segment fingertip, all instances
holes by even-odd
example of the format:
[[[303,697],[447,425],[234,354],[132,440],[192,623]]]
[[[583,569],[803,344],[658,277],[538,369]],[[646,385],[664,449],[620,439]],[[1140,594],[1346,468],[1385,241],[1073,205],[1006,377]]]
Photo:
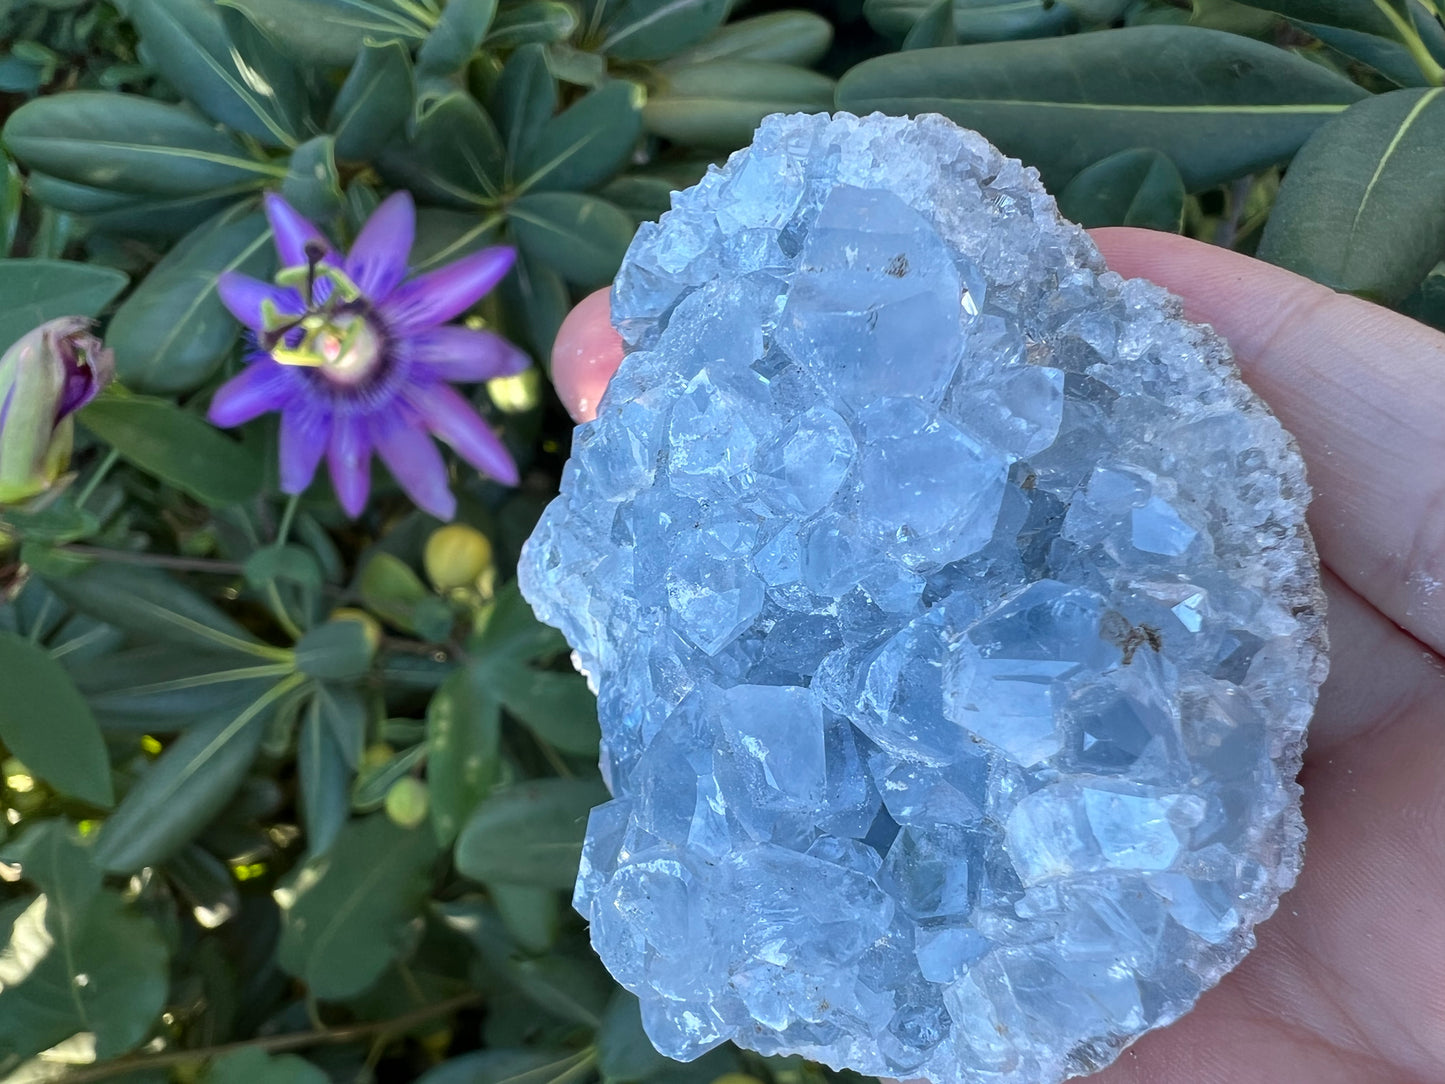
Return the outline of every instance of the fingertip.
[[[610,289],[605,288],[588,295],[569,313],[559,329],[552,353],[552,379],[560,399],[574,420],[580,423],[591,420],[596,416],[597,404],[620,363],[624,352],[622,339],[610,322]]]

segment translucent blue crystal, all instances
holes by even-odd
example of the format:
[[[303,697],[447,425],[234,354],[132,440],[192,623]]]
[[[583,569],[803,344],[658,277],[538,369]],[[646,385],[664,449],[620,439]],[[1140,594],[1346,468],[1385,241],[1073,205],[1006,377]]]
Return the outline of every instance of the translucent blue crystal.
[[[599,693],[604,772],[615,798],[592,814],[574,900],[607,967],[641,998],[645,1027],[661,1051],[686,1060],[727,1039],[766,1053],[793,1052],[870,1073],[956,1084],[1046,1084],[1105,1065],[1137,1035],[1175,1019],[1242,956],[1298,870],[1303,833],[1295,775],[1324,660],[1319,575],[1303,517],[1309,493],[1292,440],[1240,380],[1223,343],[1156,286],[1107,273],[1086,234],[1060,218],[1033,173],[942,118],[769,117],[751,146],[674,198],[672,212],[638,232],[613,291],[613,316],[630,349],[595,421],[579,427],[563,486],[522,555],[521,585],[541,617],[563,629]]]

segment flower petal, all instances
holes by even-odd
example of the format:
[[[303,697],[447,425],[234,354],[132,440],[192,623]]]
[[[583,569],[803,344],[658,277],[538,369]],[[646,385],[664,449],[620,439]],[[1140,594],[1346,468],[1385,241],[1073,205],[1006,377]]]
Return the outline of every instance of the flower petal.
[[[396,335],[408,335],[450,320],[470,307],[494,287],[509,271],[515,258],[515,251],[507,247],[490,247],[405,283],[378,305],[378,311],[390,331]]]
[[[465,460],[478,470],[508,485],[516,485],[519,479],[515,463],[501,441],[466,399],[445,383],[409,387],[405,395],[434,435],[448,444]]]
[[[311,483],[320,460],[327,448],[330,436],[330,416],[309,404],[301,404],[283,410],[279,438],[279,470],[281,489],[288,494],[303,493]]]
[[[474,330],[458,325],[445,325],[416,333],[399,342],[396,347],[416,364],[423,366],[437,379],[453,382],[474,382],[520,373],[531,365],[530,356],[503,338],[490,331]]]
[[[390,295],[406,276],[409,256],[415,234],[415,209],[410,193],[398,191],[381,203],[368,219],[356,239],[345,261],[345,270],[367,298],[378,301]]]
[[[306,249],[309,244],[319,244],[323,253],[332,253],[332,246],[314,225],[277,193],[269,192],[264,196],[265,212],[272,228],[274,242],[283,268],[306,266],[309,258]]]
[[[251,328],[261,330],[264,324],[262,306],[265,301],[271,301],[281,313],[300,315],[305,311],[298,291],[261,281],[238,272],[225,272],[217,280],[217,293],[221,301],[237,320]]]
[[[336,418],[333,423],[328,451],[328,460],[332,482],[340,504],[350,518],[356,518],[366,505],[370,489],[371,442],[362,423],[354,418]]]
[[[392,421],[377,428],[371,433],[378,452],[397,481],[419,508],[444,521],[451,519],[455,512],[455,499],[449,488],[446,465],[438,449],[424,430],[401,422]]]
[[[223,427],[238,426],[265,413],[282,409],[296,393],[296,373],[266,358],[258,358],[218,389],[212,401],[207,415],[212,424]]]

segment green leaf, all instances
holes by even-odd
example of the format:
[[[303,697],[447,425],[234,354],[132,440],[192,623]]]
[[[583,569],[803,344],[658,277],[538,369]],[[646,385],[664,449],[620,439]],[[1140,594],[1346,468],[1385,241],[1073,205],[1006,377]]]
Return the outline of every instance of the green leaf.
[[[326,66],[344,66],[350,64],[369,41],[381,43],[394,40],[410,43],[420,42],[426,35],[430,27],[416,18],[414,5],[401,5],[389,0],[217,0],[241,11],[276,40],[296,59]]]
[[[1389,80],[1403,87],[1428,85],[1429,81],[1408,49],[1397,40],[1317,23],[1299,22],[1298,27],[1336,51],[1373,69]]]
[[[129,278],[120,271],[85,263],[34,259],[0,259],[0,352],[41,324],[65,316],[95,317],[126,287]]]
[[[903,50],[952,46],[959,41],[953,17],[953,0],[939,0],[928,8],[908,32],[902,43]]]
[[[409,143],[389,149],[379,163],[388,174],[421,196],[444,204],[465,209],[485,205],[500,192],[506,156],[494,124],[476,101],[459,90],[433,101],[416,124]]]
[[[0,152],[0,158],[3,162],[3,175],[0,179],[0,258],[7,257],[12,252],[16,235],[19,227],[25,192],[25,179],[13,159]]]
[[[485,38],[497,11],[497,0],[449,0],[438,23],[422,44],[417,59],[419,70],[430,75],[450,75],[464,67],[470,60]]]
[[[508,933],[523,951],[535,954],[545,953],[555,944],[560,928],[560,893],[555,889],[513,885],[494,882],[487,886],[493,904]]]
[[[36,775],[59,792],[91,804],[108,807],[115,802],[107,750],[92,711],[64,668],[41,648],[16,635],[0,632],[0,674],[5,674],[5,694],[0,700],[0,741]]]
[[[432,596],[415,571],[393,554],[378,551],[369,561],[362,572],[358,588],[367,608],[376,615],[399,628],[410,632],[413,628],[416,610],[421,603]]]
[[[335,724],[332,717],[339,702],[319,690],[308,705],[297,740],[297,773],[301,794],[308,853],[314,855],[326,853],[349,818],[351,807],[350,792],[353,772],[334,734]]]
[[[989,42],[1044,37],[1069,32],[1077,27],[1075,16],[1067,4],[1048,0],[955,0],[951,5],[954,33],[959,42]],[[895,41],[902,41],[927,13],[936,6],[935,0],[865,0],[863,10],[865,18],[877,32]]]
[[[302,130],[303,91],[295,72],[289,65],[276,63],[265,39],[253,32],[244,44],[230,33],[219,8],[209,0],[144,0],[124,5],[137,31],[146,61],[185,98],[217,122],[275,148],[294,146]]]
[[[295,1054],[270,1055],[254,1046],[237,1050],[213,1060],[200,1080],[202,1084],[298,1084],[330,1084],[332,1078],[314,1064]]]
[[[252,159],[238,142],[189,110],[138,96],[88,91],[72,91],[32,100],[13,112],[2,133],[7,146],[27,167],[61,179],[98,188],[141,195],[186,196],[238,185],[259,185],[282,174],[278,167]]]
[[[670,209],[672,194],[677,191],[676,186],[664,178],[643,175],[619,176],[599,189],[597,194],[620,208],[638,223],[656,219]]]
[[[575,882],[587,817],[591,809],[609,798],[600,781],[572,779],[542,779],[518,783],[494,793],[477,808],[463,828],[455,848],[456,867],[466,876],[482,882],[493,881],[569,889]]]
[[[572,306],[570,293],[561,275],[541,260],[520,252],[512,270],[499,286],[509,337],[523,344],[546,365],[550,363],[551,350],[558,330]]]
[[[609,24],[600,51],[614,58],[626,60],[659,60],[700,41],[721,24],[727,15],[729,0],[623,0]]]
[[[33,828],[22,842],[23,873],[44,891],[16,915],[0,954],[0,1066],[9,1067],[79,1033],[93,1033],[97,1058],[111,1058],[130,1050],[150,1033],[165,1005],[169,987],[168,952],[153,921],[124,907],[118,894],[100,888],[100,877],[85,847],[58,826],[37,840]]]
[[[343,685],[317,684],[315,699],[317,707],[347,765],[353,769],[361,764],[367,737],[369,712],[365,696],[356,686]]]
[[[536,43],[521,46],[513,52],[502,71],[492,96],[492,113],[505,144],[508,161],[515,162],[525,154],[554,113],[557,105],[556,86],[548,66],[545,46]]]
[[[530,960],[517,961],[506,971],[506,976],[522,994],[558,1018],[582,1025],[595,1031],[600,1025],[610,997],[617,988],[592,952],[577,956],[552,955]]]
[[[764,61],[806,67],[813,65],[826,53],[833,40],[833,25],[820,15],[804,10],[783,10],[734,21],[719,28],[698,44],[668,60],[668,67],[683,67],[714,60],[741,60]]]
[[[1238,0],[1247,6],[1266,10],[1296,21],[1315,23],[1403,41],[1413,36],[1413,23],[1407,0]]]
[[[237,880],[228,866],[203,846],[193,843],[185,847],[164,864],[165,874],[191,907],[194,916],[208,928],[223,923],[236,915],[240,908],[240,894],[237,887]]]
[[[1005,152],[1039,168],[1047,185],[1057,190],[1088,164],[1130,147],[1151,147],[1173,159],[1191,192],[1287,160],[1317,127],[1366,94],[1362,88],[1308,60],[1253,40],[1194,27],[1142,26],[1056,39],[958,47],[879,57],[851,69],[838,84],[838,107],[861,114],[877,110],[897,114],[938,112],[985,135]]]
[[[387,43],[365,45],[336,97],[329,120],[329,128],[335,138],[335,157],[344,161],[367,160],[379,153],[401,129],[412,110],[414,91],[410,56],[405,46],[396,40]]]
[[[630,158],[642,133],[641,109],[646,96],[641,85],[621,80],[610,80],[546,123],[514,169],[518,190],[547,191],[577,191],[594,187],[617,173]]]
[[[351,797],[352,808],[360,812],[370,812],[380,807],[384,802],[389,791],[400,780],[411,775],[426,759],[429,751],[425,742],[419,742],[412,747],[394,755],[382,763],[364,763],[353,785]]]
[[[1445,88],[1399,90],[1365,100],[1319,130],[1298,154],[1286,175],[1257,251],[1260,257],[1337,288],[1393,304],[1408,295],[1445,253],[1445,172],[1440,169],[1440,149],[1445,138]]]
[[[753,132],[764,116],[777,112],[814,112],[831,110],[835,86],[831,79],[806,69],[758,61],[728,61],[708,62],[670,73],[644,106],[644,123],[649,132],[687,145],[726,148],[743,146],[751,141]]]
[[[278,544],[263,547],[252,553],[244,563],[244,573],[247,583],[255,589],[264,589],[270,582],[287,582],[311,590],[317,590],[322,586],[323,576],[320,564],[312,551],[302,546]]]
[[[658,1053],[643,1029],[638,998],[624,990],[617,990],[608,1005],[596,1038],[599,1070],[607,1084],[636,1084],[650,1079],[666,1071],[671,1065],[670,1060]]]
[[[362,623],[354,620],[335,620],[318,626],[310,631],[295,645],[295,664],[298,671],[320,680],[351,681],[364,676],[369,669],[374,652],[374,645]]]
[[[64,577],[46,577],[46,586],[71,607],[107,623],[142,636],[201,650],[238,652],[274,658],[288,654],[263,645],[213,604],[160,571],[98,562],[83,571]]]
[[[190,649],[179,653],[171,645],[154,644],[89,659],[63,657],[77,685],[83,692],[103,731],[149,733],[174,731],[253,701],[289,670],[289,664],[239,660],[234,656]]]
[[[536,670],[526,667],[504,666],[493,669],[490,674],[494,690],[508,711],[515,716],[542,741],[566,754],[596,757],[600,736],[597,718],[596,698],[590,691],[580,674]]]
[[[569,648],[560,631],[539,621],[531,606],[521,594],[517,582],[511,581],[499,590],[490,608],[479,623],[477,634],[468,642],[468,652],[490,666],[527,662],[564,653]]]
[[[106,341],[116,354],[117,375],[131,390],[164,394],[187,392],[203,384],[214,372],[239,335],[241,327],[220,301],[216,288],[219,275],[233,270],[266,279],[275,265],[266,218],[248,203],[231,207],[192,232],[162,259],[118,310],[110,326]]]
[[[254,186],[246,185],[195,195],[164,199],[140,199],[110,210],[87,214],[85,221],[91,231],[98,234],[124,235],[126,240],[139,237],[170,241],[181,238],[236,203],[236,197],[250,195]]]
[[[244,708],[186,730],[144,773],[101,828],[96,841],[96,859],[108,872],[131,873],[168,857],[200,833],[235,794],[256,756],[265,736],[267,718],[279,700],[300,681],[290,677],[278,683]]]
[[[323,134],[307,141],[296,148],[291,157],[289,171],[281,187],[282,196],[307,218],[320,223],[328,222],[340,212],[344,204],[341,179],[337,165],[334,137]]]
[[[79,416],[84,426],[119,452],[126,461],[211,506],[224,506],[252,498],[260,491],[263,479],[262,465],[249,449],[228,438],[198,416],[178,408],[167,400],[145,396],[112,394],[99,397],[83,409]]]
[[[558,0],[526,0],[500,12],[494,21],[485,43],[490,49],[501,50],[531,43],[561,42],[569,38],[577,28],[578,22],[575,10],[569,5]]]
[[[456,669],[434,694],[427,708],[427,780],[431,789],[431,822],[438,844],[448,846],[455,838],[462,824],[495,785],[500,773],[500,706],[476,670],[465,667]]]
[[[593,1055],[587,1051],[575,1053],[520,1048],[513,1049],[497,1048],[478,1051],[452,1058],[426,1072],[417,1080],[416,1084],[559,1084],[564,1081],[583,1079],[579,1074],[587,1069]]]
[[[382,814],[348,822],[324,858],[312,858],[296,869],[274,893],[283,914],[278,960],[282,968],[306,983],[314,997],[329,1000],[355,996],[371,986],[404,949],[406,928],[417,916],[430,887],[429,869],[437,851],[429,833],[400,829]]]
[[[1183,181],[1170,159],[1156,151],[1148,149],[1132,149],[1117,153],[1081,171],[1059,196],[1059,209],[1064,216],[1088,228],[1103,226],[1132,226],[1174,232],[1181,229],[1185,196]]]
[[[598,197],[568,192],[543,192],[524,195],[512,203],[508,209],[510,227],[523,251],[553,268],[566,279],[584,288],[596,288],[610,282],[632,237],[634,224],[622,211]]]
[[[32,172],[29,178],[30,193],[37,201],[55,209],[81,214],[87,214],[134,206],[144,198],[134,194],[114,191],[77,184],[48,176],[42,173]]]

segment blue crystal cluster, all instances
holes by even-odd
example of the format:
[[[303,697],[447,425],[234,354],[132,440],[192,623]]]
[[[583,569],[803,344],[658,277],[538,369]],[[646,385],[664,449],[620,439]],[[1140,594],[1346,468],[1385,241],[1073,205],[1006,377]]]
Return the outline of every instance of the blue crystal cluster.
[[[950,1084],[1044,1084],[1103,1066],[1140,1033],[1176,1018],[1240,959],[1298,870],[1303,831],[1294,779],[1324,660],[1319,574],[1304,520],[1308,491],[1292,440],[1240,380],[1225,345],[1158,287],[1107,272],[1087,235],[1061,218],[1033,172],[943,118],[769,117],[751,146],[674,198],[672,212],[638,232],[613,291],[613,318],[630,348],[594,422],[579,426],[561,490],[524,552],[521,586],[543,619],[563,629],[599,695],[605,776],[615,798],[591,814],[575,900],[610,971],[640,998],[647,1031],[662,1052],[687,1060],[728,1039],[765,1053],[798,1052],[839,1067]]]

